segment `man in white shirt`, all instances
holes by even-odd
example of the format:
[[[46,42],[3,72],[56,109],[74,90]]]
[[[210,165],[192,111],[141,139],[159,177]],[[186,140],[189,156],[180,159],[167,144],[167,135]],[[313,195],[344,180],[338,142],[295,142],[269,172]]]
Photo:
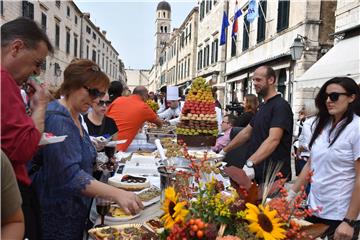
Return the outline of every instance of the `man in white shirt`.
[[[181,112],[182,106],[179,101],[180,100],[170,100],[169,102],[168,100],[169,108],[161,113],[157,115],[162,119],[166,121],[170,121],[179,117]]]
[[[177,86],[167,86],[166,93],[167,98],[166,96],[167,103],[169,107],[164,111],[158,114],[159,118],[168,122],[172,125],[176,125],[179,121],[179,117],[181,113],[182,105],[179,101],[180,100],[179,95],[179,90]]]

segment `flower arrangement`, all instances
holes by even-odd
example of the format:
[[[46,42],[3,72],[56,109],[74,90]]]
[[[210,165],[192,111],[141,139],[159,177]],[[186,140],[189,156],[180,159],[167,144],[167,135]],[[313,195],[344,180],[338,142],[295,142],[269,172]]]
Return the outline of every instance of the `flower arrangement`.
[[[201,177],[207,161],[205,156],[203,160],[197,161],[191,158],[187,153],[185,145],[184,152],[190,163],[189,167],[194,171],[194,181],[196,186],[186,185],[185,181],[176,182],[176,186],[169,186],[165,191],[165,199],[163,203],[162,208],[165,213],[162,218],[165,230],[161,233],[161,239],[172,240],[194,239],[223,240],[254,240],[311,239],[317,237],[325,231],[327,226],[318,224],[302,227],[296,220],[310,215],[317,210],[305,209],[301,207],[301,203],[306,197],[304,190],[290,205],[286,200],[287,192],[284,186],[285,181],[280,174],[270,177],[265,187],[261,189],[254,183],[249,187],[238,186],[230,187],[225,192],[224,183],[213,178],[204,183],[204,178]],[[269,195],[276,196],[267,201]],[[280,179],[275,181],[276,177]]]
[[[151,109],[152,109],[156,114],[157,110],[159,110],[159,106],[158,103],[151,99],[148,99],[146,102]]]

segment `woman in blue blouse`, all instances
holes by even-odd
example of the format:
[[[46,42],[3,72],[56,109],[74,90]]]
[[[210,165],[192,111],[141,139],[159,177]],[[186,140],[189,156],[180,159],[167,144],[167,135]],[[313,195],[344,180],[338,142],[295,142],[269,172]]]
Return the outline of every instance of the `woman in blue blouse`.
[[[90,140],[89,136],[82,127],[80,120],[80,113],[86,112],[92,103],[97,103],[107,90],[109,83],[109,79],[96,64],[88,60],[79,60],[70,64],[64,71],[64,79],[59,92],[64,98],[51,102],[47,107],[45,122],[45,132],[50,132],[57,136],[68,135],[64,142],[44,146],[33,161],[39,168],[33,175],[33,185],[35,186],[40,203],[42,228],[42,239],[81,239],[84,229],[91,202],[91,197],[98,196],[114,200],[128,213],[137,213],[143,207],[138,197],[133,193],[121,190],[95,180],[92,176],[92,169],[96,156],[96,151]]]

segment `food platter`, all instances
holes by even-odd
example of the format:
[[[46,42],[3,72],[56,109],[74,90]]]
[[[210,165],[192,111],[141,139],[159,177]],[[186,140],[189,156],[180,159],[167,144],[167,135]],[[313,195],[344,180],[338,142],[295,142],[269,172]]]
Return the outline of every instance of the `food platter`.
[[[151,219],[145,222],[145,225],[153,231],[157,233],[161,233],[164,229],[163,224],[159,218],[153,218],[155,219]]]
[[[99,228],[93,228],[88,231],[91,238],[97,240],[115,239],[130,240],[156,240],[160,238],[152,231],[142,224],[124,224],[122,225],[118,225]]]
[[[160,128],[159,128],[155,125],[156,126],[151,125],[148,125],[147,129],[146,127],[146,134],[174,134],[175,130],[176,130],[176,126],[172,125],[163,126]]]
[[[139,191],[144,189],[150,187],[150,182],[148,178],[136,175],[124,174],[116,174],[116,175],[108,179],[108,184],[112,185],[112,186],[130,191]]]
[[[105,215],[105,224],[112,224],[118,222],[122,222],[126,221],[139,217],[141,214],[141,212],[135,215],[129,215],[124,212],[118,205],[115,204],[111,206],[109,211],[107,215]]]
[[[161,191],[158,187],[154,186],[150,186],[152,187],[143,190],[138,193],[137,194],[141,200],[144,206],[145,207],[149,206],[159,201],[160,201]]]
[[[188,152],[190,156],[191,156],[199,160],[203,159],[206,154],[206,159],[218,159],[223,158],[223,155],[217,154],[215,152],[211,151],[195,150],[189,150]]]
[[[158,137],[159,139],[166,138],[175,138],[176,136],[176,126],[171,126],[164,126],[161,128],[154,127],[150,127],[146,128],[145,132],[148,138],[148,142],[149,142],[153,143]]]

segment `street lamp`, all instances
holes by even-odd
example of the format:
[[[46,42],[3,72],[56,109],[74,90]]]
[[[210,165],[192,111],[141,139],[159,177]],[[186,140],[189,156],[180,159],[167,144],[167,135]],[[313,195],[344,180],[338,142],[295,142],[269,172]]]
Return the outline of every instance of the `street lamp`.
[[[293,43],[291,47],[290,46],[290,51],[292,59],[293,60],[297,60],[301,59],[301,57],[303,53],[305,45],[304,43],[307,39],[307,37],[304,37],[298,34],[296,38],[295,38]]]
[[[292,61],[290,61],[290,69],[289,67],[290,78],[288,84],[288,101],[289,101],[291,105],[293,101],[292,100],[293,96],[292,92],[294,88],[293,84],[294,80],[294,72],[295,64],[297,60],[300,60],[304,50],[307,38],[308,37],[302,37],[304,36],[298,34],[290,48],[291,57]]]

